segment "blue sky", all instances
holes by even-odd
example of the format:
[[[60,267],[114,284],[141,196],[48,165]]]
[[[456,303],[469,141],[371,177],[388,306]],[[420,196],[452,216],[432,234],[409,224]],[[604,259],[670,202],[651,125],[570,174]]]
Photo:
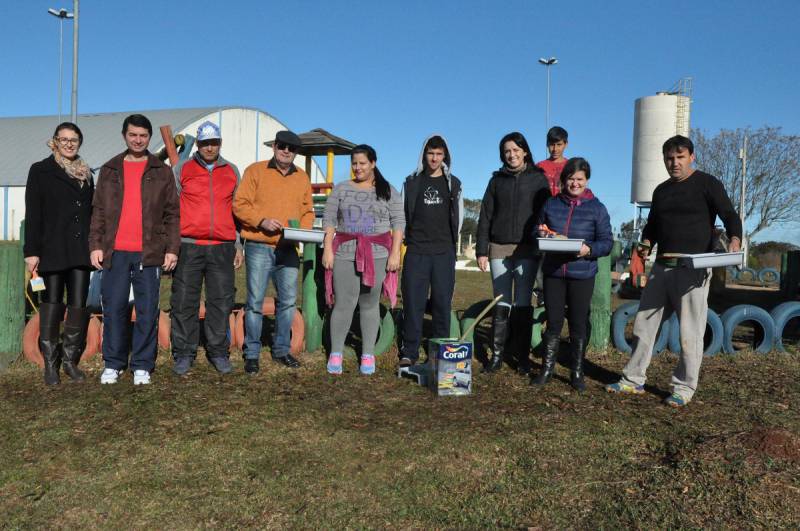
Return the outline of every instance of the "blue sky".
[[[634,99],[670,88],[682,76],[694,77],[692,125],[713,133],[721,128],[782,126],[785,133],[800,134],[799,72],[800,42],[796,32],[800,2],[765,0],[563,2],[515,1],[268,1],[116,2],[85,0],[81,2],[79,112],[93,112],[222,105],[254,106],[270,113],[299,133],[319,126],[358,143],[368,143],[377,148],[381,170],[396,187],[415,166],[423,139],[433,131],[446,135],[453,153],[453,172],[462,178],[467,197],[480,198],[491,172],[499,166],[497,143],[505,133],[517,129],[527,136],[537,161],[544,157],[546,78],[538,57],[555,55],[560,62],[552,70],[551,124],[563,125],[571,134],[567,156],[584,155],[593,166],[591,187],[608,207],[615,227],[634,216],[629,202]],[[19,116],[56,113],[58,24],[46,8],[73,7],[69,0],[6,2],[0,28],[6,82],[0,84],[0,116]],[[71,24],[65,24],[65,109],[69,108]],[[800,226],[762,233],[758,239],[782,239],[800,243]],[[346,164],[337,162],[337,180],[345,177]]]

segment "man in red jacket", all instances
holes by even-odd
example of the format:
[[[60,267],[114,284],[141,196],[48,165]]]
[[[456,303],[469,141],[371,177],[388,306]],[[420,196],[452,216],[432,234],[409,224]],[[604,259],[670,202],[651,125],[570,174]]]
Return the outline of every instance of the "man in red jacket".
[[[205,278],[206,306],[204,325],[207,358],[219,373],[226,374],[231,372],[228,348],[228,323],[234,300],[234,270],[242,266],[243,256],[232,212],[232,200],[239,181],[238,168],[220,156],[222,141],[219,126],[207,120],[199,126],[197,133],[197,150],[193,157],[175,167],[176,183],[180,198],[181,242],[180,257],[173,277],[171,303],[171,342],[174,361],[173,372],[178,375],[185,375],[193,365],[199,342],[199,307],[202,283]]]

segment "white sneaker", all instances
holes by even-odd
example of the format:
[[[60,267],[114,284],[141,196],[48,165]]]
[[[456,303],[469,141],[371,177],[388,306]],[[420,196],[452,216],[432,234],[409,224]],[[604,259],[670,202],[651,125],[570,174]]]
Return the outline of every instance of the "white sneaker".
[[[150,378],[150,373],[145,370],[135,370],[133,377],[133,385],[146,385],[151,383]]]
[[[116,384],[120,375],[122,371],[109,368],[105,368],[100,378],[100,384]]]

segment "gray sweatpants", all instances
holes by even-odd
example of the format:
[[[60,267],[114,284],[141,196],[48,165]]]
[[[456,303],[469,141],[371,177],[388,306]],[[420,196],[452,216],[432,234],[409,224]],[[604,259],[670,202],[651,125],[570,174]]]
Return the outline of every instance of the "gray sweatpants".
[[[636,346],[630,360],[623,370],[622,382],[634,385],[644,385],[646,380],[645,373],[651,361],[653,347],[658,333],[660,324],[676,313],[679,321],[682,353],[678,364],[673,373],[672,380],[673,393],[677,393],[687,400],[691,400],[697,387],[704,348],[704,339],[707,317],[710,270],[680,267],[668,268],[656,263],[653,268],[643,291],[638,312],[635,318],[633,334]]]
[[[375,277],[373,286],[369,289],[361,284],[361,275],[355,270],[355,261],[338,259],[334,260],[333,279],[335,302],[331,315],[330,331],[331,335],[331,352],[342,353],[344,348],[344,343],[351,326],[354,311],[357,304],[359,308],[362,345],[362,354],[374,354],[380,324],[379,301],[383,282],[386,275],[387,258],[374,258]]]

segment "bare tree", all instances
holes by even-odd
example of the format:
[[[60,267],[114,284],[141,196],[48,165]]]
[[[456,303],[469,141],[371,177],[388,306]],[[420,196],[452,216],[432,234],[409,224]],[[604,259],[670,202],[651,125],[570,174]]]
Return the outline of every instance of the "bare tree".
[[[748,240],[763,229],[777,225],[800,222],[800,136],[781,135],[781,128],[765,126],[755,130],[748,128],[733,130],[722,130],[712,137],[695,128],[692,132],[698,168],[718,177],[723,183],[738,212],[741,198],[742,168],[739,153],[743,145],[744,137],[748,136],[747,165],[747,176],[745,196],[745,235]]]

